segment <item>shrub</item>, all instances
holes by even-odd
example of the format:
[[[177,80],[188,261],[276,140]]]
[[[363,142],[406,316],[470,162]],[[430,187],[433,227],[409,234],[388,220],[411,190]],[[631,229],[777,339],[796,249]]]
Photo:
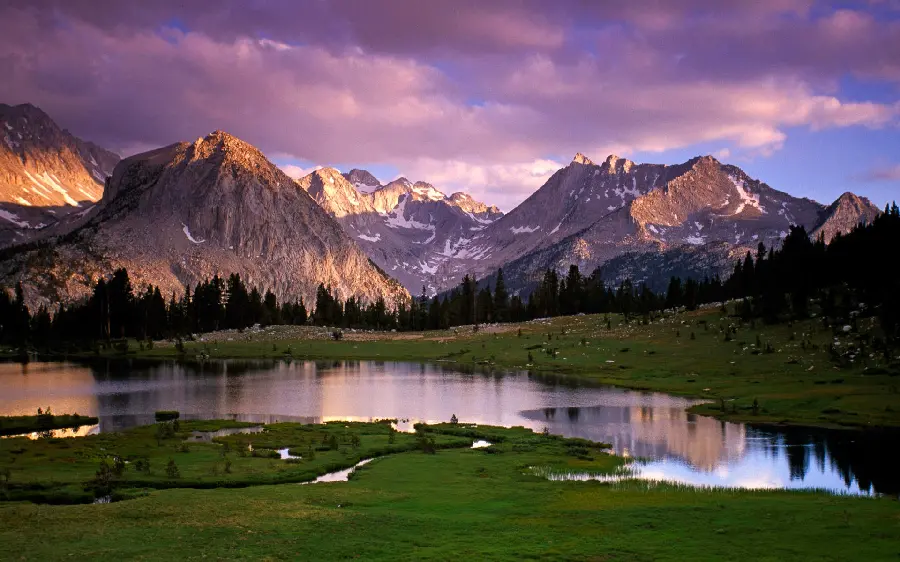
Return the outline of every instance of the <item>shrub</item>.
[[[175,459],[169,459],[165,469],[167,477],[171,479],[176,479],[180,478],[180,472],[174,460]]]
[[[122,476],[127,468],[127,466],[123,458],[119,456],[115,456],[113,459],[112,469],[111,467],[112,472],[117,478]]]
[[[416,442],[417,447],[424,453],[429,454],[436,454],[436,448],[434,438],[429,436],[423,432],[418,432]]]

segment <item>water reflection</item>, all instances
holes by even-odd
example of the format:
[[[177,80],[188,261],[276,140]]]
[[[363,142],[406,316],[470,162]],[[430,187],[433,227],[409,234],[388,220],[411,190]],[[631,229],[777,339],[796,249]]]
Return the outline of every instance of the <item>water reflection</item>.
[[[892,466],[879,457],[900,443],[897,434],[759,429],[689,414],[684,410],[696,402],[663,394],[583,386],[570,377],[545,377],[522,372],[462,370],[457,366],[378,362],[230,361],[199,363],[108,361],[87,364],[31,362],[24,371],[19,364],[0,364],[0,415],[34,414],[38,407],[100,417],[100,432],[153,422],[156,409],[180,410],[183,419],[219,417],[262,423],[293,421],[312,423],[335,420],[401,419],[400,428],[410,428],[416,421],[447,421],[453,415],[466,422],[547,429],[554,433],[610,443],[618,454],[649,459],[641,468],[647,476],[708,485],[822,488],[853,493],[900,491]]]
[[[360,461],[352,467],[345,469],[325,474],[318,477],[314,480],[307,482],[303,482],[300,484],[309,484],[331,482],[344,482],[348,481],[351,474],[359,467],[367,464],[374,459],[364,459]]]

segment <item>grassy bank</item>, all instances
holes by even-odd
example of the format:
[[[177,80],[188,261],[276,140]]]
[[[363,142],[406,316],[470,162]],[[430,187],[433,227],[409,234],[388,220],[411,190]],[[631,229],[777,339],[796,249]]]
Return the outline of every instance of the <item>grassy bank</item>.
[[[44,432],[59,429],[77,428],[83,426],[94,425],[99,422],[98,417],[82,416],[76,414],[54,415],[48,413],[28,416],[0,416],[0,435],[12,435],[37,432]]]
[[[671,314],[645,325],[636,320],[626,324],[620,316],[575,316],[474,330],[470,327],[447,331],[416,333],[345,333],[343,341],[332,341],[324,328],[303,328],[292,331],[231,332],[201,336],[204,341],[185,342],[182,354],[171,344],[159,344],[135,356],[163,358],[248,358],[350,360],[430,361],[462,366],[485,365],[559,375],[571,375],[587,381],[699,397],[711,403],[695,407],[695,412],[735,421],[794,424],[827,427],[900,427],[900,359],[869,350],[869,325],[862,320],[857,331],[836,330],[817,320],[770,326],[762,323],[746,323],[717,311]],[[831,345],[845,356],[837,361],[830,350]]]
[[[581,442],[536,434],[521,429],[479,428],[477,433],[495,441],[488,449],[452,448],[432,454],[410,451],[386,456],[360,468],[349,482],[301,486],[289,484],[243,488],[152,490],[135,499],[104,505],[54,506],[0,502],[0,559],[90,559],[95,560],[172,559],[175,547],[178,559],[334,559],[399,560],[454,559],[653,560],[875,560],[895,558],[900,550],[900,514],[896,500],[842,497],[811,493],[694,490],[675,486],[649,486],[645,483],[550,482],[536,475],[536,469],[608,471],[620,462]],[[434,428],[436,438],[470,440],[471,428],[444,426]],[[345,430],[367,441],[371,425],[329,424],[322,432]],[[301,433],[285,424],[280,430],[297,438]],[[182,456],[185,473],[195,463]],[[283,444],[275,432],[270,437]]]

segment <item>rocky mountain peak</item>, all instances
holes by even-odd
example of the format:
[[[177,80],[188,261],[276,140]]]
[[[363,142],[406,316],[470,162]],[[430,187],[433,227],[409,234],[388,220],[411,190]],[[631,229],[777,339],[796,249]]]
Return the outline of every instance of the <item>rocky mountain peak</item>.
[[[80,221],[90,209],[103,195],[105,181],[119,160],[118,156],[94,144],[78,138],[59,126],[42,109],[30,104],[11,105],[0,104],[0,212],[0,246],[12,243],[22,243],[52,231],[58,235],[61,231],[60,226],[71,214]]]
[[[471,213],[481,218],[493,220],[500,218],[503,214],[497,206],[486,204],[476,200],[470,195],[464,192],[454,192],[447,199],[450,203],[466,212]]]
[[[436,189],[432,184],[422,181],[416,181],[411,188],[412,193],[421,198],[436,201],[442,201],[447,198],[444,193]]]
[[[362,192],[369,193],[381,186],[381,182],[366,170],[353,168],[348,172],[343,174],[344,178],[353,185],[358,190]]]
[[[295,182],[304,190],[324,209],[334,217],[339,218],[350,215],[373,213],[373,208],[367,195],[359,192],[347,179],[342,173],[333,168],[325,167],[314,171]]]
[[[592,161],[582,153],[578,152],[573,158],[572,163],[584,165],[594,165],[594,162]]]
[[[880,213],[880,209],[869,200],[849,192],[845,192],[829,206],[822,211],[818,223],[811,234],[815,237],[823,236],[826,242],[830,242],[833,237],[839,232],[846,233],[860,223],[869,223]]]
[[[622,158],[614,154],[610,154],[601,166],[601,171],[611,174],[622,173],[628,174],[634,166],[634,162],[624,158]]]
[[[245,162],[249,159],[266,160],[265,156],[254,146],[222,130],[216,130],[205,137],[197,139],[193,145],[194,151],[192,158],[206,160],[219,155],[227,159],[236,160]]]
[[[699,156],[692,159],[688,162],[688,166],[693,169],[712,169],[721,167],[723,165],[718,160],[711,155],[702,155],[704,156]]]
[[[854,208],[861,209],[865,206],[873,204],[867,198],[861,197],[851,192],[845,192],[837,198],[831,206],[853,206]]]

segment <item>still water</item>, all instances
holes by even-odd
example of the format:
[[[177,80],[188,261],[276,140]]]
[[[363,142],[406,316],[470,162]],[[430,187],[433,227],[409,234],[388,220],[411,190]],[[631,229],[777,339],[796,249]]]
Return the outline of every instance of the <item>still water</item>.
[[[552,433],[610,443],[617,454],[646,460],[634,465],[638,476],[697,485],[761,488],[820,488],[844,494],[900,493],[900,476],[888,460],[900,442],[896,434],[760,428],[687,414],[694,400],[662,394],[584,385],[567,378],[551,378],[520,372],[465,372],[451,365],[356,361],[326,362],[214,362],[203,364],[121,361],[83,364],[46,362],[0,364],[0,415],[22,415],[50,406],[54,412],[99,416],[100,425],[78,429],[79,435],[152,423],[155,410],[179,410],[184,418],[232,418],[257,422],[397,419],[430,422],[448,421],[454,413],[462,422],[548,429]]]

